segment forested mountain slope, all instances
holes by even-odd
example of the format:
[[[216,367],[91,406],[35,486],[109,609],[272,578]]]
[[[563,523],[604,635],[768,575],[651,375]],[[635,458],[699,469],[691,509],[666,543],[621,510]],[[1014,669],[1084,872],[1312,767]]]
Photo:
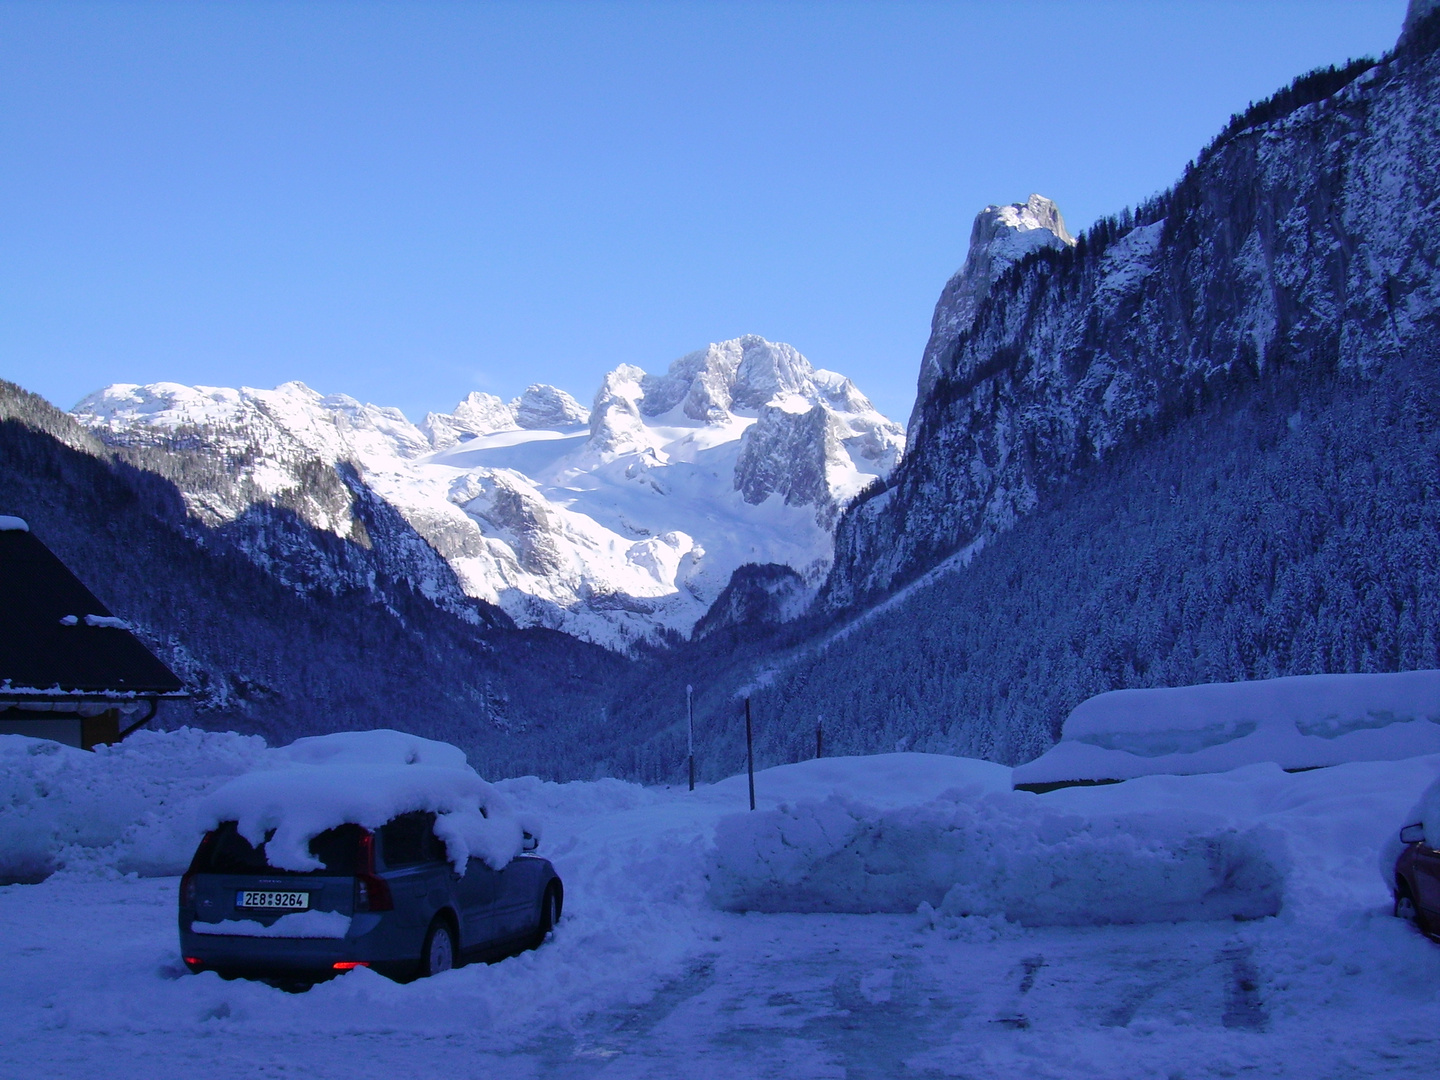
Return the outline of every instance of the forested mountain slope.
[[[1070,478],[1107,465],[1118,453],[1232,393],[1234,387],[1296,371],[1318,379],[1336,372],[1393,382],[1396,362],[1434,331],[1440,289],[1440,17],[1432,13],[1383,63],[1312,74],[1239,118],[1201,154],[1174,188],[1137,209],[1100,222],[1068,249],[1040,249],[1004,274],[966,327],[938,323],[927,356],[938,357],[933,389],[917,406],[908,453],[887,486],[877,485],[841,519],[825,602],[834,611],[869,602],[969,545],[988,543],[1027,514],[1053,504]]]
[[[695,642],[654,678],[628,688],[615,708],[649,715],[658,734],[624,758],[645,775],[682,759],[683,734],[675,725],[686,679],[696,684],[703,773],[744,763],[740,696],[752,696],[759,761],[773,763],[811,754],[819,716],[833,753],[917,748],[1020,762],[1047,748],[1071,707],[1106,689],[1315,673],[1440,667],[1440,26],[1440,13],[1415,20],[1392,56],[1308,75],[1234,119],[1170,192],[1092,228],[1071,247],[1055,229],[986,288],[965,324],[952,280],[937,309],[911,444],[888,485],[876,485],[840,519],[835,567],[809,620]]]

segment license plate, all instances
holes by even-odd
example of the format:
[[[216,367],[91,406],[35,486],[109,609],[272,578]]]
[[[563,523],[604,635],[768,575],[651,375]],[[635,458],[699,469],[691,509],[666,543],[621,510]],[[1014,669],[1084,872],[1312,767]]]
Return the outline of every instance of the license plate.
[[[310,896],[309,892],[266,890],[241,890],[237,892],[236,907],[243,908],[278,910],[301,910],[308,909],[310,904]]]

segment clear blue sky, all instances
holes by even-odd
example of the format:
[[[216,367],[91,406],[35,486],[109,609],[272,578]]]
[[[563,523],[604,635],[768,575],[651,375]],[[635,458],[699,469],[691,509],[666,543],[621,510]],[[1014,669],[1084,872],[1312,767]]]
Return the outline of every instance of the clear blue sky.
[[[623,361],[656,371],[691,349],[749,331],[794,344],[817,364],[845,373],[897,420],[907,416],[934,299],[963,257],[976,210],[1039,192],[1057,200],[1073,231],[1167,186],[1231,114],[1315,66],[1388,49],[1400,29],[1405,0],[902,3],[13,3],[0,0],[0,373],[63,406],[112,381],[271,386],[289,379],[403,409],[415,420],[479,388],[508,397],[541,380],[590,400],[604,371]]]

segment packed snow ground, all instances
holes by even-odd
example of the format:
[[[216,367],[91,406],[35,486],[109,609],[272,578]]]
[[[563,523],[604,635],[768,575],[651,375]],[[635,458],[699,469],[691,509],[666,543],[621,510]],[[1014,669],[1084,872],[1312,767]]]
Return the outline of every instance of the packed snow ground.
[[[523,777],[494,785],[520,811],[545,821],[544,847],[568,886],[565,920],[540,950],[402,986],[362,969],[297,996],[259,984],[186,973],[177,953],[175,878],[124,874],[125,867],[170,873],[205,794],[235,775],[272,767],[275,751],[242,737],[183,732],[147,735],[103,754],[71,753],[12,736],[0,740],[7,789],[0,801],[0,835],[13,859],[17,830],[40,836],[28,858],[60,867],[43,882],[0,887],[0,1075],[397,1077],[993,1077],[1424,1076],[1434,1072],[1440,949],[1394,918],[1377,864],[1382,848],[1440,772],[1440,755],[1287,774],[1272,764],[1201,776],[1158,776],[1037,796],[1008,793],[1008,769],[962,759],[910,754],[806,762],[757,774],[758,813],[747,814],[744,776],[689,792],[604,781],[558,785]],[[843,808],[853,824],[798,845],[808,870],[771,876],[802,900],[826,866],[854,851],[853,834],[889,836],[886,821],[947,835],[942,812],[999,815],[1021,853],[1068,851],[1067,875],[1083,880],[1104,861],[1087,860],[1075,836],[1117,836],[1115,821],[1148,820],[1152,854],[1186,837],[1268,835],[1279,845],[1248,866],[1269,866],[1282,876],[1280,913],[1274,917],[1080,926],[1025,925],[997,912],[923,901],[909,914],[734,913],[715,906],[730,865],[753,875],[760,863],[746,854],[822,808]],[[895,856],[890,871],[924,888],[912,848],[882,840],[865,850]],[[1070,911],[1090,902],[1081,884]]]

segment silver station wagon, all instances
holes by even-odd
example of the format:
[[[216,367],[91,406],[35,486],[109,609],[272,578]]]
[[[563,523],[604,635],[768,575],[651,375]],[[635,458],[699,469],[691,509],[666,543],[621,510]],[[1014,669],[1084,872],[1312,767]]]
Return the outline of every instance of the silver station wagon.
[[[352,968],[368,967],[399,981],[436,974],[468,960],[495,960],[541,943],[561,918],[564,888],[549,860],[534,854],[535,841],[526,834],[524,851],[499,870],[472,855],[463,875],[455,872],[435,828],[434,812],[403,813],[375,830],[347,823],[324,831],[309,841],[309,852],[323,867],[301,873],[268,865],[264,843],[253,846],[230,820],[205,834],[180,885],[179,926],[182,957],[190,970],[302,984],[317,981]]]

